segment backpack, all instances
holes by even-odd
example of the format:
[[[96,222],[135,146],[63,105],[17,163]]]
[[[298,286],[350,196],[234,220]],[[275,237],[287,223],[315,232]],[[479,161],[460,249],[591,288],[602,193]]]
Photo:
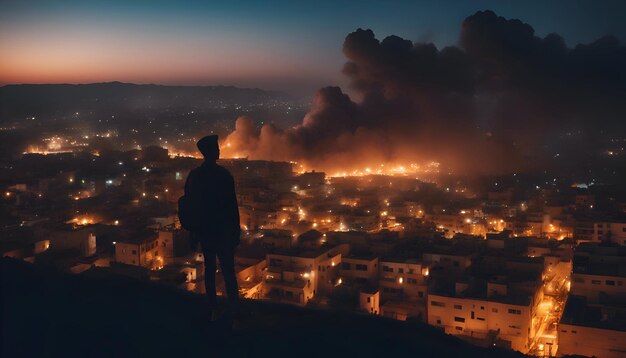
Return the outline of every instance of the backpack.
[[[193,193],[186,193],[186,195],[181,196],[178,200],[178,218],[183,228],[192,232],[197,232],[202,228],[203,222],[202,216],[203,212],[201,203],[202,197],[197,196],[200,193],[191,194]],[[206,176],[203,169],[198,169],[198,174],[199,176],[194,179],[197,181],[204,179]]]
[[[184,195],[179,198],[178,203],[178,214],[179,220],[183,228],[189,231],[198,231],[200,228],[201,219],[197,207],[189,196]]]

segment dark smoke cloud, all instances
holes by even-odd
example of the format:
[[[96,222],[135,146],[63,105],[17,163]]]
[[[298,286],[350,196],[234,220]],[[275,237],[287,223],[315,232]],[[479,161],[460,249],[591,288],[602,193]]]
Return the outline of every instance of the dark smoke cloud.
[[[257,130],[249,119],[238,118],[236,131],[226,140],[240,155],[252,158],[302,161],[322,169],[331,169],[368,163],[401,161],[410,162],[437,160],[458,171],[509,172],[540,164],[547,143],[560,134],[574,130],[589,131],[603,128],[624,133],[626,109],[626,48],[609,35],[592,43],[569,48],[558,34],[550,34],[543,38],[536,36],[532,27],[518,20],[508,20],[486,10],[466,18],[462,25],[458,46],[438,49],[431,43],[414,43],[393,35],[379,41],[371,30],[359,29],[346,37],[343,51],[348,60],[343,70],[359,100],[355,102],[335,86],[318,90],[311,109],[300,125],[284,131],[269,125]]]

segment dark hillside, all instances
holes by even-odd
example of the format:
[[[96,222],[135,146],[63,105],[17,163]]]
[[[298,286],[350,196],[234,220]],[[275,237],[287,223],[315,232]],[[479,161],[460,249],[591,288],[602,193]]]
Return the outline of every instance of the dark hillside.
[[[251,313],[242,320],[230,335],[222,333],[219,326],[206,324],[203,297],[154,284],[131,280],[127,278],[106,276],[95,270],[84,276],[72,276],[49,271],[45,268],[10,259],[1,259],[2,288],[2,357],[112,357],[145,357],[234,356],[281,357],[290,355],[320,357],[342,356],[349,357],[387,357],[400,356],[423,357],[522,357],[515,352],[475,347],[442,333],[426,325],[350,314],[316,310],[257,301],[244,302],[244,308]]]

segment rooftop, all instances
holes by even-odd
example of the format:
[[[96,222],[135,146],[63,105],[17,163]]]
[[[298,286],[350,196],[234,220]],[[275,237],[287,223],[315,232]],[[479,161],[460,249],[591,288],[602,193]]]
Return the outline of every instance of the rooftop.
[[[580,326],[600,328],[613,330],[626,331],[626,314],[617,312],[609,312],[611,311],[600,307],[587,305],[586,301],[584,297],[570,295],[565,305],[563,314],[560,323],[565,324]]]

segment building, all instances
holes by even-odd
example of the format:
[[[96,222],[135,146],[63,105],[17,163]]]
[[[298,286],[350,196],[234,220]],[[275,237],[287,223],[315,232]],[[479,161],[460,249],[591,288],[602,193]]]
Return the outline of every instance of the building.
[[[541,322],[537,316],[538,306],[543,297],[541,273],[531,274],[521,274],[507,271],[507,275],[494,275],[487,279],[476,277],[455,280],[453,287],[449,282],[434,286],[428,293],[428,323],[443,330],[447,334],[456,335],[479,344],[488,345],[493,344],[525,353],[529,351],[534,337]]]
[[[95,255],[96,251],[96,240],[95,229],[92,225],[84,226],[77,226],[65,225],[60,229],[51,231],[47,235],[49,238],[49,248],[56,250],[79,250],[84,257]]]
[[[158,235],[155,233],[150,232],[138,234],[120,240],[115,243],[115,258],[116,262],[125,264],[138,266],[155,269],[163,266],[163,251],[158,244]]]
[[[346,256],[342,256],[342,261],[340,269],[340,278],[351,280],[358,283],[375,285],[378,284],[379,270],[379,259],[374,256],[361,256],[350,255]]]
[[[626,356],[626,310],[622,307],[618,309],[589,304],[585,298],[580,296],[570,296],[565,306],[563,315],[558,326],[558,355],[568,355],[591,356],[606,358],[619,358]]]
[[[411,301],[425,301],[427,294],[427,284],[426,280],[429,268],[416,260],[392,260],[386,259],[380,261],[379,270],[379,283],[382,293],[383,299],[392,298],[400,298]]]
[[[265,259],[246,258],[237,256],[235,260],[235,271],[237,276],[237,280],[239,284],[240,295],[246,298],[256,299],[261,298],[263,285],[263,274],[267,265]]]
[[[319,292],[329,292],[334,286],[338,284],[342,253],[348,254],[348,245],[339,245],[332,248],[323,248],[312,250],[303,250],[299,248],[288,250],[278,250],[274,253],[268,253],[266,258],[267,268],[264,275],[263,296],[271,299],[301,304],[305,304]]]
[[[359,309],[373,315],[377,315],[381,313],[380,304],[380,292],[378,289],[366,288],[362,288],[359,293]]]
[[[592,242],[610,242],[618,244],[626,247],[626,222],[596,222],[593,226],[593,231]]]
[[[622,246],[610,246],[592,243],[586,243],[578,246],[576,249],[573,261],[573,268],[571,282],[571,295],[580,296],[585,297],[588,303],[595,304],[612,304],[616,302],[626,302],[626,248]]]
[[[182,245],[187,249],[188,243],[183,244],[183,240],[188,240],[188,233],[176,228],[172,225],[170,225],[158,231],[158,242],[159,250],[163,259],[163,264],[166,265],[173,263],[177,252],[182,254]]]
[[[623,357],[626,353],[626,248],[615,244],[605,243],[584,243],[577,247],[574,255],[570,295],[565,306],[564,311],[558,326],[558,355],[574,354],[603,357]]]
[[[431,222],[436,225],[437,229],[442,230],[447,238],[451,238],[457,233],[465,233],[465,223],[464,219],[461,215],[453,214],[429,214],[424,215],[424,220],[427,222]]]

